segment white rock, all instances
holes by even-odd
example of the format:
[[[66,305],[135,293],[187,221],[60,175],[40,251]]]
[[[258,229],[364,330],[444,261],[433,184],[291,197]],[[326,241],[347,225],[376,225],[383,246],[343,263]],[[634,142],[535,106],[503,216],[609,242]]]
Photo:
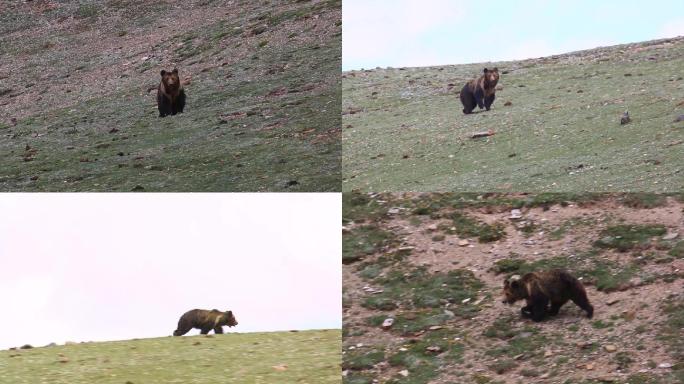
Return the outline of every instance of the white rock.
[[[672,240],[678,237],[678,232],[670,232],[672,233],[668,233],[661,238],[664,240]]]
[[[670,363],[662,363],[657,366],[660,368],[670,368],[674,365]]]
[[[386,330],[390,329],[392,326],[394,322],[394,319],[390,318],[386,318],[388,319],[385,319],[382,325],[382,328]]]
[[[405,377],[407,377],[409,375],[409,371],[407,370],[403,370],[398,373],[402,376]]]
[[[513,220],[517,220],[523,217],[520,209],[512,209],[510,214],[509,219]]]

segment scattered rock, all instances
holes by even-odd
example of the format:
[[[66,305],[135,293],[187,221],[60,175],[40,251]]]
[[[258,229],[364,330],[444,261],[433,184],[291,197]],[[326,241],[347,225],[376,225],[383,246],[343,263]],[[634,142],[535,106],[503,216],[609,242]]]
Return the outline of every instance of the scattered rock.
[[[549,357],[553,356],[553,352],[550,350],[546,350],[544,354],[544,357]]]
[[[458,242],[458,246],[464,247],[462,246],[468,246],[470,244],[469,241],[470,240],[464,239],[463,240],[459,240]]]
[[[394,215],[399,213],[400,212],[400,208],[395,207],[388,209],[388,214]]]
[[[631,120],[628,111],[625,111],[621,117],[620,122],[621,126],[622,125],[628,124]]]
[[[509,219],[514,220],[518,220],[522,218],[522,213],[520,209],[512,209],[510,214]]]
[[[467,298],[463,300],[462,299],[462,304],[464,304],[468,303],[471,299],[472,298]]]
[[[502,105],[507,106],[512,106],[512,102],[511,101],[507,101]]]
[[[131,191],[137,192],[138,191],[143,191],[144,189],[144,187],[140,185],[136,185]]]
[[[119,132],[119,129],[115,128],[113,128],[109,130],[109,133],[114,133]]]
[[[438,354],[442,351],[441,347],[437,346],[428,346],[426,349],[427,352],[431,353]]]
[[[433,326],[429,327],[429,330],[438,330],[444,328],[441,326]]]
[[[672,368],[673,366],[673,364],[669,363],[662,363],[658,365],[658,368],[666,368],[664,369]]]
[[[684,121],[684,115],[680,115],[672,122],[679,122]]]
[[[291,181],[287,181],[285,185],[286,188],[297,185],[299,184],[297,180],[289,180]]]
[[[34,347],[29,344],[26,344],[22,346],[21,345],[20,349],[31,349]]]
[[[678,232],[671,232],[669,233],[668,233],[661,238],[664,240],[672,240],[678,237]]]
[[[392,326],[394,322],[394,319],[392,318],[388,318],[383,321],[382,328],[385,330],[389,330]]]
[[[589,363],[585,365],[585,369],[588,370],[592,370],[596,367],[595,366],[593,363]]]
[[[436,231],[438,228],[437,224],[431,224],[427,226],[427,229],[430,231]]]
[[[610,344],[606,345],[605,344],[604,349],[608,352],[615,352],[617,349],[618,348],[614,345]]]
[[[288,369],[288,366],[285,364],[278,364],[280,365],[273,366],[271,367],[275,370],[280,371],[284,371]]]
[[[609,306],[613,305],[621,300],[618,300],[620,299],[615,298],[609,300],[605,303]]]
[[[404,377],[408,377],[409,373],[409,371],[405,369],[401,371],[399,371],[399,374]]]
[[[491,129],[489,129],[489,130],[481,132],[476,132],[470,135],[472,139],[483,137],[493,136],[496,133]]]

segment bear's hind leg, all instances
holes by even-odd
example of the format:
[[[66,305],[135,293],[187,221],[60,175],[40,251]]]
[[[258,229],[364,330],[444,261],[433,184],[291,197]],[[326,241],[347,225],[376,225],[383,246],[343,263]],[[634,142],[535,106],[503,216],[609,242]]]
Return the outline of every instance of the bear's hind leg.
[[[593,316],[593,307],[589,302],[586,296],[586,294],[583,295],[572,299],[572,301],[587,313],[587,318],[592,318]]]

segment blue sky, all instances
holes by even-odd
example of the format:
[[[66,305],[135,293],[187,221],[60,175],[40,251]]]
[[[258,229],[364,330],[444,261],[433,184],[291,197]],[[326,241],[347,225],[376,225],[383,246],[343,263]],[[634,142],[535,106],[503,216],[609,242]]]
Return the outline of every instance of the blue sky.
[[[422,0],[343,0],[343,70],[366,68],[440,65],[524,59],[596,47],[684,35],[684,1],[614,1],[584,0],[562,1],[539,0],[503,1]]]

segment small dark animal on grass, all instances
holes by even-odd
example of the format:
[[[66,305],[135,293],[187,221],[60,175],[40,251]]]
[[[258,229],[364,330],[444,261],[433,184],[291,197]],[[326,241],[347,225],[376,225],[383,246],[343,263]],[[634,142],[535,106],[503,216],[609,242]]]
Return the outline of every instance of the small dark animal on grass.
[[[488,112],[495,99],[496,86],[499,79],[499,75],[498,68],[488,69],[484,67],[483,75],[476,79],[472,80],[465,84],[460,93],[460,99],[464,107],[463,112],[465,114],[471,114],[477,105],[481,109],[485,108]]]
[[[232,312],[232,311],[221,312],[221,311],[215,309],[211,310],[193,309],[183,314],[179,320],[177,329],[173,333],[174,336],[182,336],[194,328],[201,330],[201,334],[205,335],[213,329],[215,334],[222,334],[223,330],[222,326],[227,326],[232,327],[238,324]]]
[[[164,117],[168,115],[175,115],[178,113],[183,113],[186,97],[178,75],[178,71],[175,67],[171,73],[161,69],[161,80],[158,89],[157,98],[159,114],[159,117]]]
[[[589,302],[586,292],[581,282],[564,270],[555,269],[551,270],[528,273],[521,277],[516,275],[505,280],[503,290],[504,298],[503,303],[512,304],[519,300],[526,300],[526,305],[520,309],[523,317],[531,318],[538,323],[547,315],[554,316],[558,314],[559,310],[567,301],[571,300],[586,312],[589,319],[593,316],[593,307]]]

